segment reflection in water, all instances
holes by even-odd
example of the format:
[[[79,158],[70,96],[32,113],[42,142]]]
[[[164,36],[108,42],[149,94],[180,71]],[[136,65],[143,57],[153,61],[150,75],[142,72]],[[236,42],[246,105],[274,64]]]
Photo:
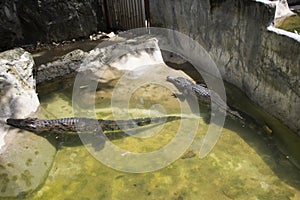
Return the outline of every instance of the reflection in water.
[[[46,182],[41,189],[30,197],[30,199],[141,199],[300,199],[300,172],[284,155],[279,152],[276,144],[270,136],[264,132],[258,125],[250,123],[245,125],[234,119],[227,117],[220,139],[211,153],[203,159],[198,158],[201,142],[208,128],[209,110],[205,107],[200,107],[201,117],[197,135],[189,149],[174,163],[160,170],[153,172],[136,174],[119,172],[104,165],[94,158],[77,139],[66,140],[57,154],[48,178]],[[132,95],[129,106],[133,116],[140,116],[154,104],[162,104],[167,113],[176,113],[180,112],[177,99],[173,98],[170,92],[161,87],[150,84],[140,88]],[[116,145],[128,152],[149,152],[161,148],[172,140],[178,128],[178,122],[170,122],[165,124],[159,133],[149,137],[122,137],[122,135],[109,135],[108,138]],[[72,116],[71,95],[67,90],[42,97],[42,105],[45,110],[58,118]],[[104,92],[98,91],[96,95],[96,105],[97,117],[105,119],[113,119],[110,103],[111,88]],[[157,98],[157,94],[163,94],[163,101]]]

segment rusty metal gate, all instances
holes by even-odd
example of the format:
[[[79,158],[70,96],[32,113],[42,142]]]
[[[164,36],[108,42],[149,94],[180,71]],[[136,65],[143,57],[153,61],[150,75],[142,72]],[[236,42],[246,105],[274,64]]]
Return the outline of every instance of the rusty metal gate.
[[[107,21],[107,24],[108,28],[113,29],[125,30],[147,26],[148,28],[150,25],[150,15],[149,0],[104,0],[104,4]]]

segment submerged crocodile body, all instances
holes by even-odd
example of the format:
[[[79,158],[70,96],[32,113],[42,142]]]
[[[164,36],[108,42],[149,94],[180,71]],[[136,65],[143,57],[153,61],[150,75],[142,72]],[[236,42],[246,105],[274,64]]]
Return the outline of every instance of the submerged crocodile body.
[[[175,77],[167,76],[167,81],[172,83],[182,94],[176,94],[174,95],[180,99],[180,100],[184,100],[189,97],[193,95],[197,97],[198,101],[206,104],[210,104],[212,102],[217,105],[220,110],[222,111],[226,111],[232,115],[241,119],[243,119],[243,117],[236,111],[234,111],[230,108],[227,105],[222,99],[216,92],[205,87],[204,86],[195,84],[189,80],[185,78],[181,77]]]
[[[167,117],[145,118],[140,118],[129,120],[105,120],[101,119],[81,118],[72,118],[50,119],[27,118],[23,119],[15,119],[11,118],[7,119],[7,124],[18,128],[30,131],[36,133],[51,132],[61,134],[66,134],[88,133],[111,132],[118,131],[127,130],[154,125],[162,124],[168,122],[180,119],[182,118],[178,116],[165,116]]]

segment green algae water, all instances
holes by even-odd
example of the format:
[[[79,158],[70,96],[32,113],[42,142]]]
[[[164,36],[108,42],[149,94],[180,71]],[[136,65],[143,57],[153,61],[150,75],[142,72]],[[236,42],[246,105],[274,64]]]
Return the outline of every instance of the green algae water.
[[[103,164],[93,157],[81,142],[79,138],[72,139],[66,138],[60,144],[53,165],[45,182],[38,191],[30,195],[27,199],[63,199],[67,200],[80,199],[167,199],[276,199],[300,199],[300,171],[291,161],[290,156],[297,160],[298,149],[292,149],[292,154],[282,153],[281,146],[286,146],[290,143],[300,146],[299,137],[296,141],[287,139],[283,145],[276,141],[282,137],[277,135],[271,122],[267,127],[273,132],[263,131],[265,121],[260,125],[254,123],[244,124],[237,120],[227,117],[221,136],[216,145],[207,157],[200,159],[198,155],[202,140],[208,128],[207,118],[210,114],[208,109],[200,106],[201,116],[196,136],[190,146],[183,155],[172,164],[154,172],[138,173],[128,173],[118,171]],[[137,90],[130,98],[129,109],[133,116],[141,116],[154,105],[158,103],[163,105],[168,114],[180,112],[178,100],[173,97],[171,93],[160,86],[149,84]],[[143,138],[132,137],[122,134],[112,134],[108,136],[114,144],[130,152],[148,152],[161,148],[172,140],[179,125],[177,121],[164,123],[157,135]],[[45,111],[44,115],[48,118],[72,117],[73,113],[72,106],[72,88],[41,96],[41,106]],[[96,93],[96,116],[104,119],[113,119],[110,98],[113,88],[103,88]],[[257,109],[254,105],[235,90],[235,96],[243,100],[243,107],[252,111]]]

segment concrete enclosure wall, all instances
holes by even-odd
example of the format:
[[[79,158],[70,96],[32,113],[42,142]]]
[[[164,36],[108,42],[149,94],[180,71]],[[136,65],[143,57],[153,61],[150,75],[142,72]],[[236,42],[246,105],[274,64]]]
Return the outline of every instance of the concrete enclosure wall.
[[[161,26],[179,31],[191,37],[200,43],[210,54],[213,59],[220,68],[223,78],[227,81],[239,87],[256,103],[269,113],[279,119],[296,133],[300,134],[300,120],[299,116],[300,106],[300,44],[294,40],[284,36],[280,36],[268,31],[266,27],[270,24],[274,15],[274,9],[270,8],[263,4],[247,0],[226,1],[214,0],[184,0],[180,1],[166,0],[162,1],[158,0],[151,0],[150,3],[152,26]]]

